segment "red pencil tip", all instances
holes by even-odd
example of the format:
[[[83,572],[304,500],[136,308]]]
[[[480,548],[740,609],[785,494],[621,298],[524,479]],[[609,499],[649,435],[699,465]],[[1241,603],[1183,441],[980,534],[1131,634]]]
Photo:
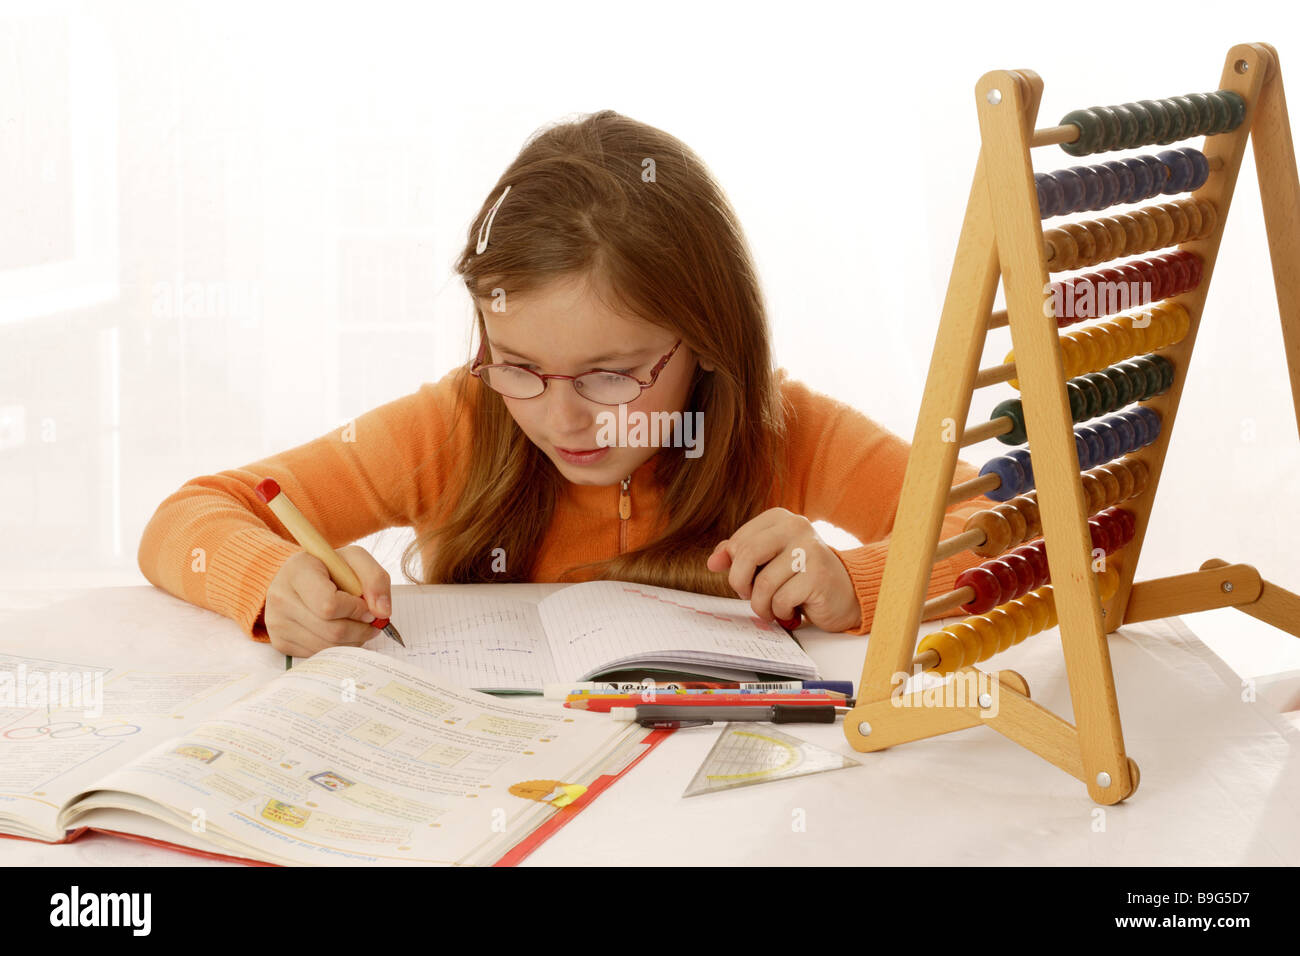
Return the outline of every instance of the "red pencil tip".
[[[267,503],[281,493],[280,487],[274,479],[267,478],[260,481],[256,487],[256,492],[263,501]]]

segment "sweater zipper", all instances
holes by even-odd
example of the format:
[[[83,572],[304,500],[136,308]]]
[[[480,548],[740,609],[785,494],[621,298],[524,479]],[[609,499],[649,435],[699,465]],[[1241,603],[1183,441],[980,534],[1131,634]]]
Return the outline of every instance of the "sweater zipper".
[[[631,476],[623,478],[620,484],[619,509],[619,554],[625,553],[626,547],[627,523],[631,515],[631,507],[629,485]]]

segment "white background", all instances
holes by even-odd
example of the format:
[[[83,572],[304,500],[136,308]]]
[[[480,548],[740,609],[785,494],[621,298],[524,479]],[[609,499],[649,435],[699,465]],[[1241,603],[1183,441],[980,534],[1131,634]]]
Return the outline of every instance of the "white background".
[[[534,129],[568,115],[610,108],[679,136],[710,166],[731,198],[759,263],[780,365],[910,439],[978,147],[973,85],[989,69],[1032,68],[1046,81],[1039,126],[1079,107],[1215,89],[1229,45],[1261,39],[1275,44],[1292,77],[1300,76],[1300,35],[1293,10],[1280,4],[737,4],[655,2],[631,4],[40,3],[0,5],[3,138],[0,157],[0,416],[0,572],[11,587],[144,583],[135,562],[140,533],[159,502],[189,478],[243,465],[326,432],[367,409],[411,391],[467,358],[470,304],[451,266],[484,195]],[[1251,154],[1247,153],[1137,577],[1186,572],[1210,556],[1254,564],[1266,578],[1300,589],[1300,450]],[[1293,644],[1237,612],[1216,612],[1237,641],[1216,647],[1244,674],[1300,665]],[[393,572],[406,537],[395,532],[368,543]],[[1010,392],[997,387],[975,394],[972,425]],[[1055,148],[1034,151],[1035,168],[1047,171],[1077,162]],[[992,332],[984,364],[998,364],[1009,346],[1007,330]],[[975,464],[1002,449],[995,441],[963,450]]]

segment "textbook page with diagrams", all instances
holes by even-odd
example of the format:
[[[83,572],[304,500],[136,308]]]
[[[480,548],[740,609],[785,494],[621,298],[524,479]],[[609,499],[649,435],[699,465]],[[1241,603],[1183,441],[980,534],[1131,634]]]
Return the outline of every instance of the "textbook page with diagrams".
[[[400,624],[406,648],[381,633],[364,646],[387,656],[411,662],[455,685],[493,693],[541,693],[546,684],[588,680],[628,669],[661,670],[734,680],[756,680],[758,672],[798,679],[816,679],[817,666],[787,630],[754,614],[747,601],[618,581],[593,581],[564,587],[538,602],[506,599],[490,584],[450,592],[434,588],[394,587],[392,593],[392,620]]]
[[[212,853],[277,864],[482,865],[496,862],[601,778],[615,776],[646,753],[649,730],[578,711],[557,714],[532,702],[505,702],[437,680],[415,666],[359,648],[336,647],[324,651],[91,780],[80,774],[78,792],[47,792],[48,803],[63,799],[54,814],[33,814],[0,799],[0,831],[58,843],[83,828],[138,835]],[[6,755],[8,741],[0,740],[0,792],[21,775],[20,762]]]

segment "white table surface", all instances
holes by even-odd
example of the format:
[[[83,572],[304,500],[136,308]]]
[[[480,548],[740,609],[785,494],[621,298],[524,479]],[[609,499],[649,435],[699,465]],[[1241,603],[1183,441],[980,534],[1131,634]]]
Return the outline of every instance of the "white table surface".
[[[678,731],[523,862],[524,866],[659,864],[671,859],[677,865],[811,864],[874,865],[1084,865],[1295,864],[1300,861],[1300,719],[1277,709],[1300,707],[1300,674],[1258,683],[1253,702],[1237,676],[1177,619],[1123,627],[1110,638],[1110,646],[1127,753],[1139,763],[1142,780],[1137,794],[1119,806],[1101,807],[1089,800],[1083,784],[984,726],[870,754],[855,753],[838,725],[786,725],[781,730],[861,761],[858,767],[682,799],[681,795],[720,732],[716,727]],[[147,586],[0,592],[0,651],[178,671],[239,671],[273,678],[284,670],[284,658],[268,646],[247,640],[233,622]],[[64,846],[0,839],[0,866],[146,866],[227,865],[110,836],[92,833]],[[1053,629],[997,657],[995,666],[1017,670],[1027,679],[1034,700],[1072,722],[1059,637]],[[859,680],[867,640],[800,629],[799,637],[825,677]],[[540,598],[556,585],[492,585]]]

